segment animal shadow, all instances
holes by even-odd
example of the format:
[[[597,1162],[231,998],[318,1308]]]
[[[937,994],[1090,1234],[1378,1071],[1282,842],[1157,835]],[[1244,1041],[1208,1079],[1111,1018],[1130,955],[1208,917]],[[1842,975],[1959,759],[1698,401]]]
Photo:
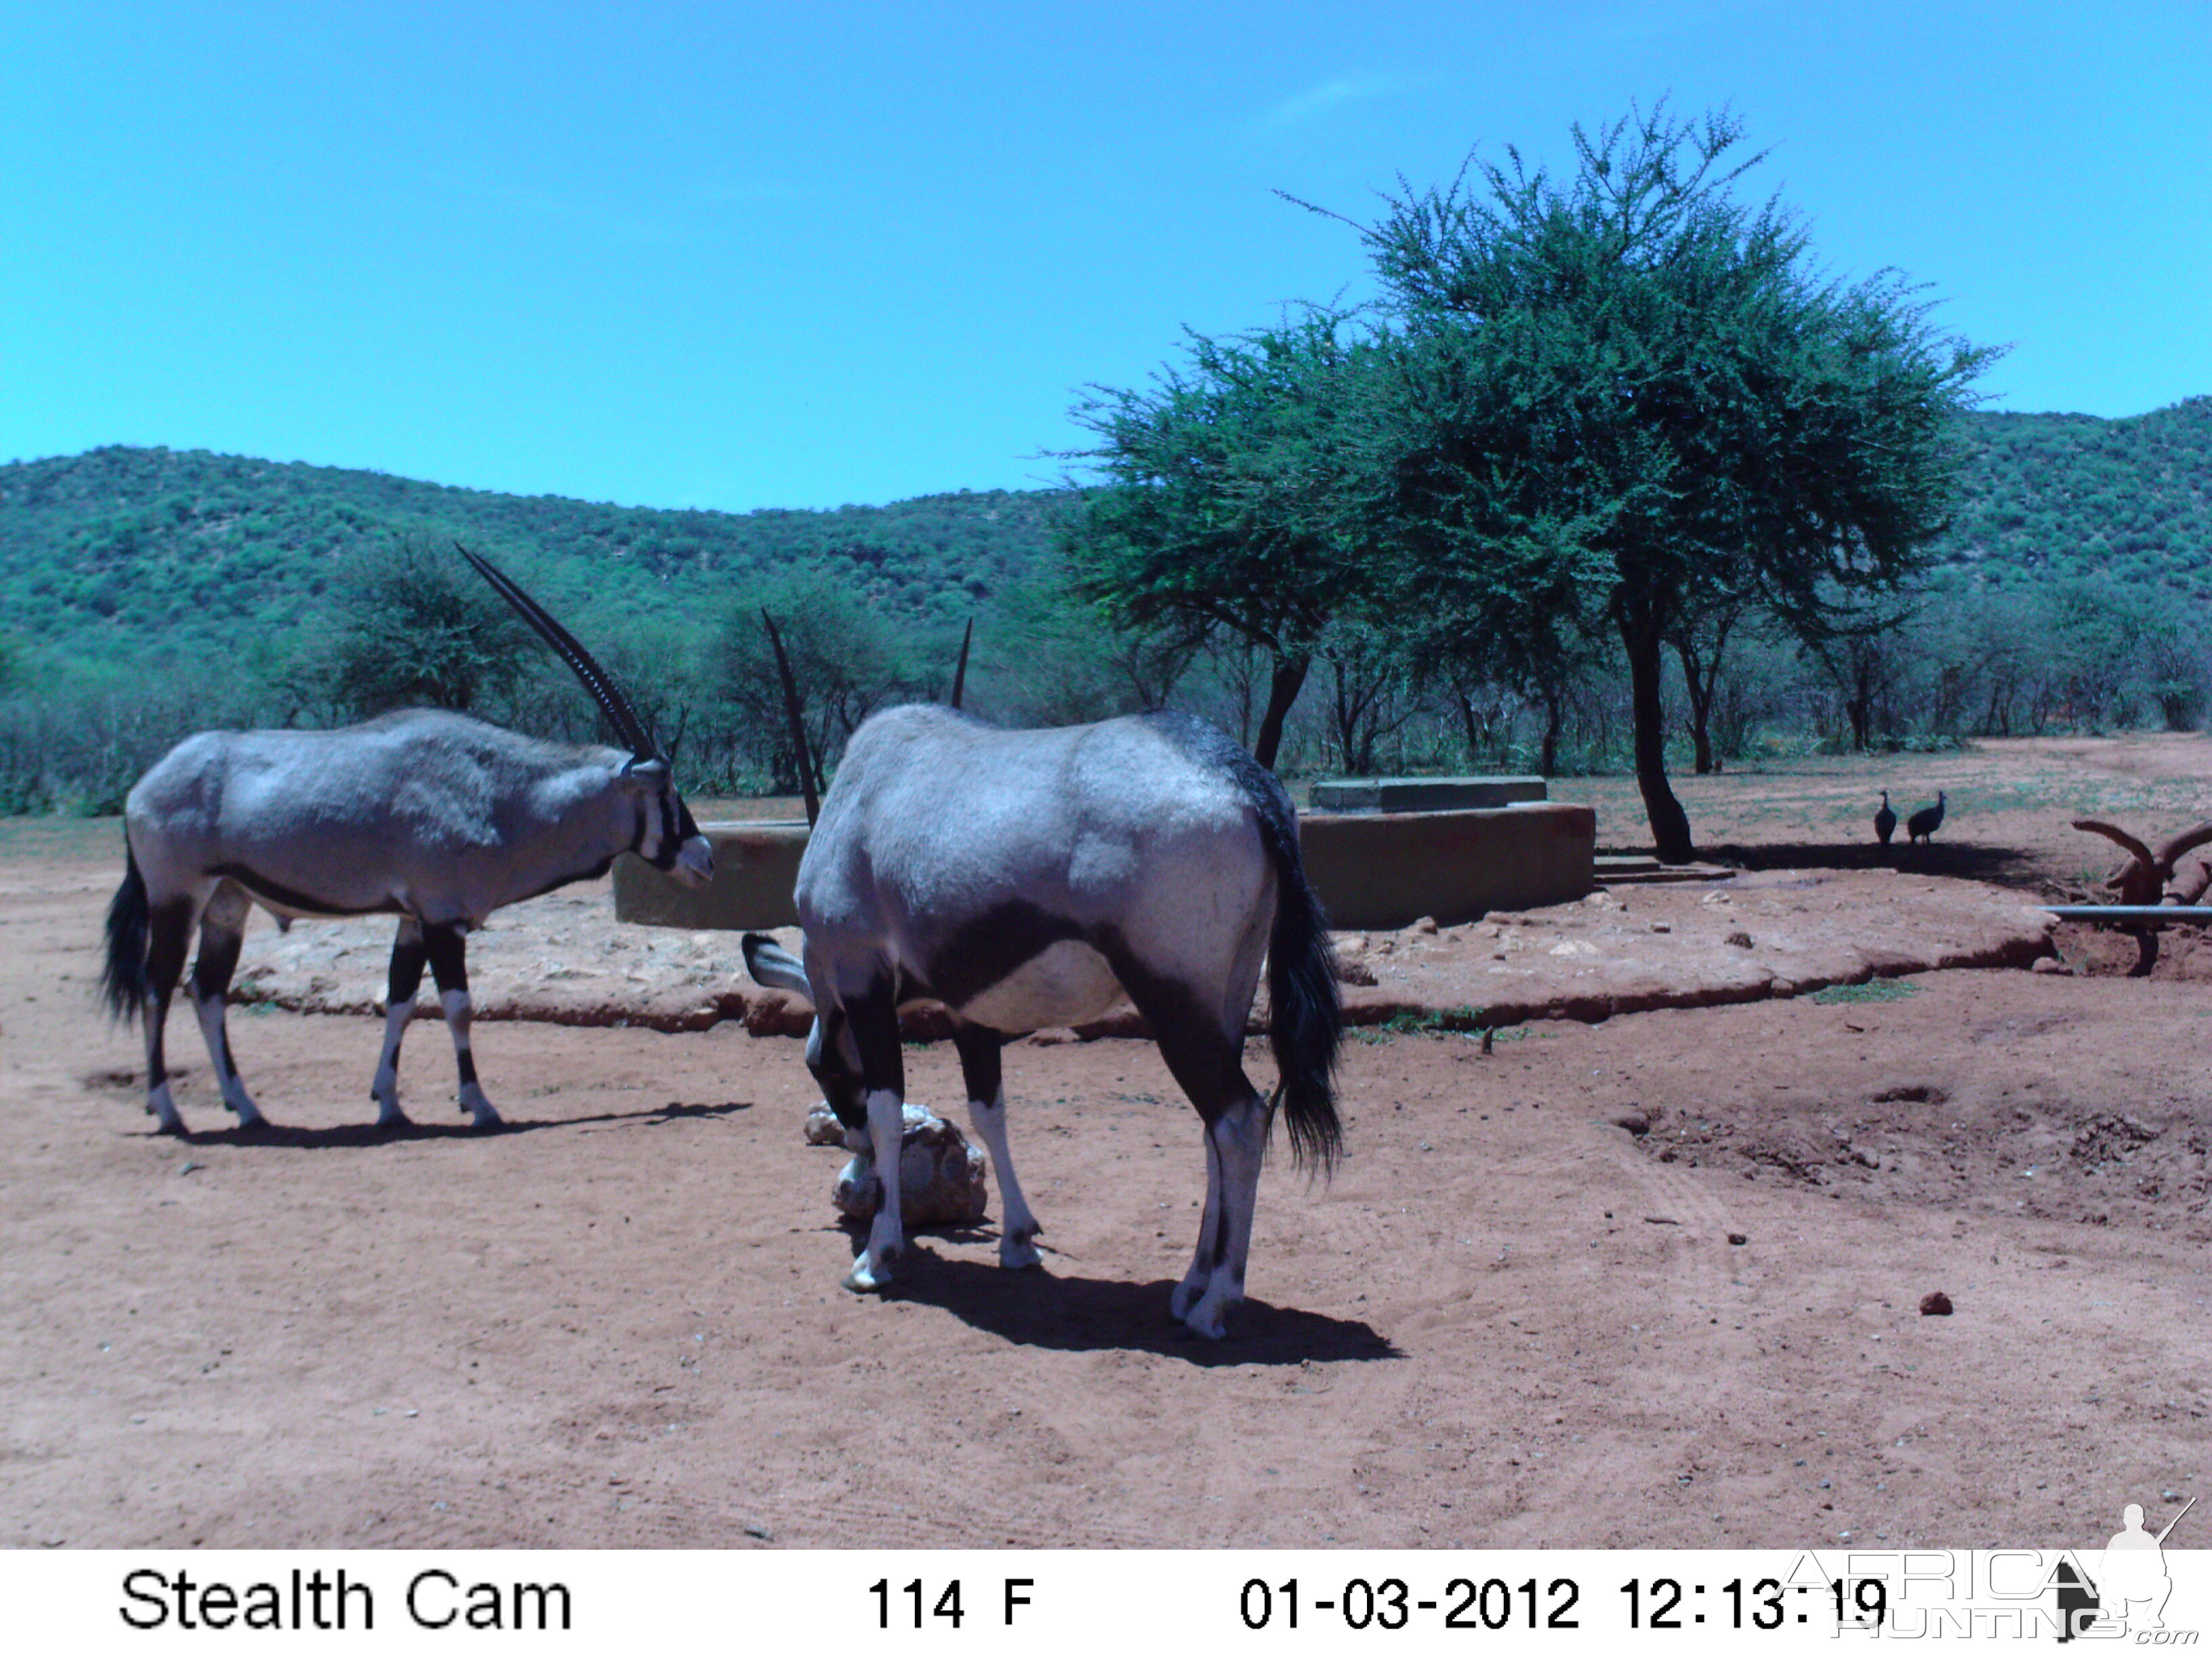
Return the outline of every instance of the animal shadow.
[[[2027,885],[2034,877],[2034,855],[2024,848],[1954,841],[1913,845],[1900,841],[1886,845],[1869,840],[1863,842],[1743,844],[1725,843],[1700,846],[1699,858],[1752,871],[1820,869],[1844,871],[1894,869],[1912,873],[1975,879],[2006,885]]]
[[[165,1136],[153,1128],[143,1132],[147,1139],[165,1139],[186,1146],[225,1146],[319,1150],[372,1147],[404,1142],[501,1139],[549,1129],[572,1128],[591,1133],[593,1126],[635,1124],[650,1127],[684,1120],[718,1119],[750,1109],[750,1103],[735,1102],[709,1104],[671,1102],[665,1107],[558,1118],[529,1119],[506,1117],[497,1127],[479,1130],[468,1122],[427,1123],[413,1120],[390,1126],[368,1121],[313,1128],[269,1123],[251,1129],[232,1125],[218,1129],[187,1129],[182,1135]]]
[[[1206,1367],[1247,1364],[1295,1365],[1304,1361],[1395,1359],[1406,1357],[1401,1349],[1363,1322],[1344,1320],[1249,1298],[1229,1316],[1229,1334],[1218,1342],[1198,1337],[1168,1314],[1172,1280],[1136,1282],[1093,1278],[1048,1269],[1010,1273],[994,1264],[939,1256],[910,1236],[894,1294],[902,1299],[939,1308],[972,1327],[1025,1346],[1072,1352],[1127,1350],[1155,1353]]]

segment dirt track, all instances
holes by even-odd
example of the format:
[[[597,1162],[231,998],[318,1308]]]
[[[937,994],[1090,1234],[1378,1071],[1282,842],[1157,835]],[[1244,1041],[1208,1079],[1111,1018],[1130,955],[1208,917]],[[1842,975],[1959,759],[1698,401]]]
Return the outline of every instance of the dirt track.
[[[799,1121],[814,1094],[789,1039],[502,1022],[478,1028],[479,1065],[514,1129],[479,1139],[458,1127],[442,1033],[418,1025],[402,1078],[424,1130],[389,1140],[365,1131],[377,1024],[362,1015],[239,1014],[234,1041],[257,1097],[286,1131],[254,1143],[225,1132],[189,1019],[172,1026],[190,1144],[149,1135],[131,1036],[106,1030],[88,1000],[113,857],[32,825],[0,848],[0,1525],[15,1545],[1431,1545],[2097,1543],[2129,1498],[2151,1506],[2202,1474],[2212,1380],[2205,1334],[2212,1099],[2197,952],[2175,948],[2152,981],[1994,969],[1924,974],[1892,1001],[1780,1000],[1510,1028],[1488,1056],[1467,1036],[1375,1034],[1346,1049],[1348,1161],[1332,1186],[1309,1188],[1279,1161],[1263,1184],[1249,1304],[1227,1342],[1199,1343],[1165,1319],[1203,1187],[1195,1120],[1144,1042],[1019,1043],[1006,1056],[1016,1152],[1053,1249],[1042,1273],[1001,1275],[990,1232],[930,1238],[903,1297],[864,1301],[836,1288],[849,1249],[826,1200],[837,1156],[803,1145]],[[2181,740],[2069,757],[2047,749],[1899,760],[1911,787],[1951,787],[1956,840],[1936,852],[1983,875],[2071,877],[2069,810],[2144,817],[2163,832],[2212,806],[2212,744]],[[1835,768],[1813,777],[1717,780],[1697,790],[1773,810],[1768,843],[1817,847],[1824,788],[1844,807],[1896,775]],[[910,1051],[910,1092],[940,1106],[957,1098],[954,1056],[936,1044]],[[1977,811],[1945,766],[2021,799]],[[2106,959],[2069,929],[2060,940],[2076,965]],[[2058,803],[2037,795],[2051,775],[2088,780]],[[1839,819],[1833,865],[1863,858]],[[1938,1289],[1954,1314],[1916,1311]]]

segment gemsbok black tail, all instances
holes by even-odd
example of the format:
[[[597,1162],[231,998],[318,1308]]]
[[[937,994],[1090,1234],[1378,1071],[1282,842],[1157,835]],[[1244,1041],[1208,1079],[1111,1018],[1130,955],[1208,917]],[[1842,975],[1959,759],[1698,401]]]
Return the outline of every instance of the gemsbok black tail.
[[[1267,957],[1271,1046],[1276,1060],[1294,1164],[1330,1174],[1340,1153],[1343,1132],[1334,1103],[1333,1078],[1340,1044],[1342,1014],[1338,975],[1323,908],[1302,866],[1294,809],[1274,776],[1253,763],[1243,781],[1254,797],[1264,844],[1274,867],[1278,896]]]
[[[127,872],[109,907],[105,927],[106,951],[100,991],[112,1019],[130,1024],[142,1013],[148,988],[146,967],[149,921],[149,905],[147,888],[133,854],[126,846]]]

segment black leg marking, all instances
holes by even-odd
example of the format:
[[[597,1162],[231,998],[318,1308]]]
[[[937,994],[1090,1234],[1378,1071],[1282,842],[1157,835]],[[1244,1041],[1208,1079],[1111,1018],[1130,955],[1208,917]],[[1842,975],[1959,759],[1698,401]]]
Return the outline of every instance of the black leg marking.
[[[441,994],[455,991],[465,992],[468,989],[465,970],[465,933],[454,923],[424,927],[422,945]]]
[[[845,1006],[860,1061],[863,1086],[870,1093],[888,1090],[903,1098],[903,1059],[899,1034],[896,994],[889,977],[875,980],[862,995]]]
[[[211,903],[203,918],[198,954],[192,970],[190,988],[228,1106],[240,1113],[241,1127],[252,1127],[260,1121],[246,1097],[228,1038],[225,1000],[242,947],[242,933],[219,916],[220,905]]]
[[[997,1179],[1001,1203],[1000,1266],[1017,1269],[1036,1265],[1040,1259],[1033,1241],[1043,1229],[1030,1212],[1014,1170],[1007,1132],[1002,1071],[1002,1049],[1006,1038],[999,1031],[956,1020],[953,1037],[960,1058],[974,1127],[985,1141]]]
[[[471,1018],[465,969],[465,927],[450,923],[423,927],[423,942],[429,965],[440,991],[456,1054],[460,1110],[473,1113],[477,1127],[489,1127],[500,1121],[477,1084],[469,1034]]]
[[[190,942],[192,908],[190,901],[181,899],[151,908],[147,961],[147,1047],[149,1090],[162,1085],[167,1079],[165,1058],[164,1031],[170,1001],[182,974]]]
[[[379,1124],[390,1128],[408,1121],[398,1102],[397,1067],[407,1024],[410,1021],[428,957],[421,927],[412,917],[403,917],[397,929],[387,976],[386,1019],[383,1048],[370,1096],[380,1107]]]
[[[427,947],[419,933],[411,927],[403,926],[396,938],[390,965],[388,981],[387,1009],[398,1008],[414,1002],[428,957]]]
[[[806,1062],[837,1119],[847,1130],[866,1130],[866,1109],[863,1081],[849,1063],[845,1049],[850,1036],[850,1019],[842,1007],[834,1006],[820,1014],[810,1036]]]
[[[900,1182],[902,1142],[903,1060],[897,1020],[896,985],[887,973],[872,981],[859,996],[845,1003],[867,1097],[868,1134],[881,1190],[879,1206],[871,1224],[867,1243],[844,1281],[848,1289],[878,1291],[889,1283],[903,1253],[903,1196]]]
[[[1222,1030],[1218,1015],[1209,1011],[1188,988],[1171,979],[1154,975],[1116,939],[1106,938],[1098,942],[1117,978],[1150,1026],[1167,1066],[1209,1128],[1224,1112],[1255,1091],[1242,1068],[1242,1046]]]
[[[1003,1034],[962,1020],[955,1024],[953,1036],[956,1049],[960,1060],[969,1100],[989,1104],[998,1099],[1002,1087],[1002,1048],[1006,1039]]]
[[[1202,1117],[1208,1158],[1208,1203],[1201,1224],[1192,1269],[1170,1297],[1170,1311],[1200,1335],[1216,1339],[1224,1334],[1224,1315],[1242,1299],[1257,1181],[1267,1134],[1267,1107],[1243,1071],[1241,1034],[1223,1030],[1219,1017],[1187,987],[1155,975],[1116,942],[1105,953],[1126,991],[1152,1028],[1164,1061]]]
[[[220,998],[227,994],[242,947],[242,936],[235,931],[203,927],[200,950],[193,969],[193,994],[198,999]]]

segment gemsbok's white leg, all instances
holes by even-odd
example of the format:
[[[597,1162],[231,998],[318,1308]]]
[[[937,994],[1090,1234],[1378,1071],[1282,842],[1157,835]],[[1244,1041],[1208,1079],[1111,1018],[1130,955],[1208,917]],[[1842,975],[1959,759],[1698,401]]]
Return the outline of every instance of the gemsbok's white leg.
[[[1243,1299],[1245,1273],[1256,1203],[1256,1193],[1267,1133],[1267,1111],[1255,1093],[1227,1109],[1208,1128],[1209,1170],[1219,1169],[1220,1203],[1217,1212],[1209,1206],[1214,1224],[1200,1238],[1200,1255],[1212,1256],[1202,1294],[1182,1316],[1188,1328],[1200,1335],[1218,1339],[1225,1334],[1225,1315]]]
[[[866,1245],[842,1281],[847,1288],[860,1291],[884,1290],[891,1282],[904,1247],[900,1150],[903,1133],[903,1100],[899,1091],[875,1089],[866,1097],[870,1141],[878,1152],[874,1161],[882,1197],[872,1224]]]

